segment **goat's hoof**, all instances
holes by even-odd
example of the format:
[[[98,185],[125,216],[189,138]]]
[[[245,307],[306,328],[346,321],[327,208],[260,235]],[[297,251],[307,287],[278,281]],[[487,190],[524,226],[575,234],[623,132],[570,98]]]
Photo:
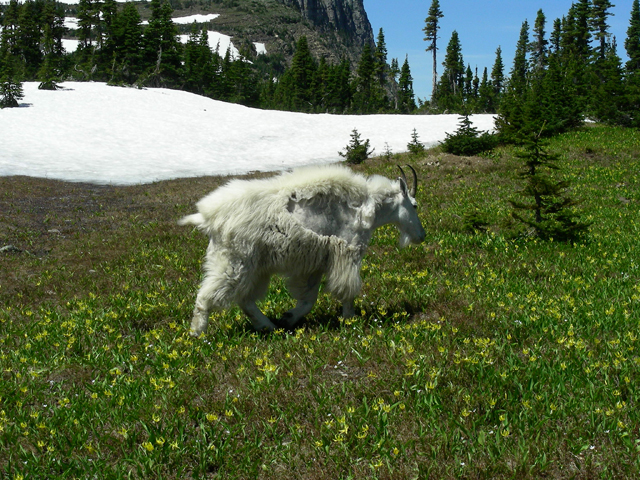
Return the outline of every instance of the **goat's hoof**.
[[[301,321],[299,320],[293,322],[294,316],[290,312],[286,312],[278,319],[272,322],[279,328],[281,328],[287,331],[292,331],[296,325]]]
[[[268,326],[264,326],[264,327],[257,329],[255,329],[255,333],[258,335],[263,336],[268,336],[272,334],[275,330],[275,329]]]

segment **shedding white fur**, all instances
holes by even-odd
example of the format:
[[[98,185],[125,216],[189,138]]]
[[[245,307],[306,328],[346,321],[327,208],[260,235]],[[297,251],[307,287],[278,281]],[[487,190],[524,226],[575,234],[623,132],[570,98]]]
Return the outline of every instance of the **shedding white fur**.
[[[179,223],[185,225],[195,225],[210,238],[204,263],[204,278],[197,296],[191,327],[192,335],[197,336],[206,330],[211,309],[225,309],[234,304],[238,304],[258,331],[271,331],[279,326],[291,328],[310,311],[316,301],[321,280],[324,275],[326,289],[342,302],[344,318],[354,316],[353,300],[361,290],[360,265],[374,229],[391,222],[400,229],[400,246],[424,241],[425,233],[416,212],[415,191],[418,182],[414,171],[414,188],[409,192],[405,176],[393,181],[381,176],[363,177],[344,166],[303,167],[271,178],[254,180],[233,180],[209,194],[197,203],[198,213],[184,217]],[[273,274],[285,275],[290,294],[297,300],[296,306],[275,323],[260,311],[255,302],[266,294],[270,279]]]

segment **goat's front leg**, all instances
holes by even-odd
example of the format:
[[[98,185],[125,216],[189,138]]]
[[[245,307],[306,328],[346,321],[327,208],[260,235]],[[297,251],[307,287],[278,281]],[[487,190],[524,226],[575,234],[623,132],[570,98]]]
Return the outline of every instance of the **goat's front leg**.
[[[346,319],[354,317],[355,315],[354,298],[352,298],[347,300],[342,303],[342,317]]]
[[[275,324],[270,321],[259,309],[254,301],[246,301],[239,305],[242,310],[249,318],[255,330],[261,332],[272,332],[277,328]]]
[[[193,314],[190,330],[190,335],[196,337],[200,336],[207,329],[209,317],[210,313],[208,309],[201,307],[196,304]]]

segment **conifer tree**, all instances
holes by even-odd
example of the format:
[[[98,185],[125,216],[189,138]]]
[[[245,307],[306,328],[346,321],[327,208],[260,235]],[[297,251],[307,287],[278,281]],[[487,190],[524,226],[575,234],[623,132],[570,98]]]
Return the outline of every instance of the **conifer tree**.
[[[565,74],[575,86],[577,95],[582,109],[588,104],[588,97],[590,86],[588,70],[592,57],[592,51],[590,45],[591,40],[590,17],[591,11],[590,0],[580,0],[570,8],[564,24],[561,46],[561,51],[563,56],[562,63]]]
[[[233,63],[229,47],[226,51],[225,54],[220,63],[220,73],[218,82],[215,83],[213,98],[225,101],[233,101],[235,85],[238,81],[234,78],[235,72],[233,69]],[[284,82],[284,75],[282,84]]]
[[[474,104],[476,103],[478,98],[479,92],[479,88],[480,80],[478,76],[478,71],[477,66],[476,66],[473,77],[472,86],[472,95],[474,100]]]
[[[327,112],[327,102],[331,79],[331,72],[333,67],[329,65],[325,58],[323,56],[318,63],[314,75],[313,83],[314,87],[312,92],[313,96],[312,102],[315,107],[315,111],[320,112]]]
[[[463,105],[464,80],[465,68],[462,53],[462,49],[457,31],[454,30],[446,50],[446,55],[443,64],[444,70],[440,80],[437,86],[434,98],[437,107],[443,110],[459,110]]]
[[[382,28],[380,28],[376,42],[376,47],[374,52],[375,64],[375,73],[379,84],[383,89],[386,84],[386,77],[388,68],[387,61],[387,55],[388,55],[384,33]]]
[[[213,60],[214,54],[209,47],[208,42],[208,33],[206,29],[202,29],[194,22],[187,42],[184,48],[184,88],[189,91],[203,95],[210,94],[210,86],[214,79],[214,73]]]
[[[118,13],[113,21],[113,39],[115,52],[115,56],[112,62],[111,77],[110,81],[117,84],[123,82],[129,84],[133,84],[142,72],[143,66],[143,33],[140,16],[137,9],[133,3],[127,1],[122,10]]]
[[[59,65],[62,59],[63,51],[61,38],[64,30],[63,17],[58,15],[56,11],[56,6],[54,2],[47,2],[42,13],[42,27],[43,31],[41,41],[41,48],[44,56],[44,60],[37,74],[38,80],[41,82],[38,88],[43,89],[53,90],[57,89],[57,84],[59,77]]]
[[[349,62],[344,56],[339,64],[329,69],[327,84],[327,89],[324,102],[325,110],[334,113],[344,113],[350,108],[352,96],[350,78],[350,67]]]
[[[629,26],[627,30],[627,37],[625,40],[624,44],[629,60],[626,65],[627,72],[638,72],[640,75],[640,4],[639,0],[634,0],[632,6],[630,17]]]
[[[447,48],[446,56],[443,65],[445,69],[443,76],[448,82],[453,95],[457,95],[460,94],[463,87],[464,65],[462,49],[457,31],[454,30]]]
[[[516,89],[516,93],[522,94],[526,87],[526,83],[528,71],[527,57],[529,50],[529,23],[525,20],[522,25],[518,42],[517,43],[509,84]]]
[[[93,42],[93,32],[95,21],[95,8],[92,0],[79,0],[77,11],[78,27],[76,34],[80,42],[80,48],[84,48],[91,47]]]
[[[413,88],[413,79],[411,75],[408,59],[408,55],[407,55],[401,69],[398,84],[398,104],[397,109],[402,113],[411,113],[416,109],[415,98]]]
[[[100,30],[102,34],[100,39],[101,45],[101,54],[105,61],[112,59],[116,48],[115,39],[116,41],[116,36],[115,29],[117,25],[116,19],[118,12],[117,5],[115,0],[104,0],[100,7],[101,16],[99,20]]]
[[[625,43],[625,48],[630,60],[626,64],[626,70],[625,83],[627,94],[627,105],[625,110],[629,118],[629,123],[635,127],[640,127],[640,95],[640,11],[639,0],[634,0],[632,7],[630,20]]]
[[[613,15],[609,10],[613,7],[612,3],[608,0],[592,0],[590,20],[592,30],[594,33],[594,39],[598,42],[598,46],[596,49],[598,59],[604,60],[607,54],[607,47],[610,34],[608,30],[607,17]]]
[[[604,59],[598,58],[593,66],[592,80],[593,82],[588,112],[590,116],[598,121],[629,126],[633,124],[634,113],[628,108],[631,103],[623,81],[624,75],[622,61],[616,52],[615,43],[607,47]]]
[[[432,52],[433,60],[432,98],[435,94],[438,82],[437,69],[437,49],[438,31],[440,27],[439,22],[444,16],[440,8],[439,0],[432,0],[430,8],[428,12],[428,16],[425,20],[425,26],[423,30],[425,36],[424,41],[430,42],[429,43],[426,49],[427,53]]]
[[[354,80],[353,95],[353,107],[356,112],[361,113],[374,113],[384,108],[382,92],[375,75],[375,60],[371,46],[366,44],[363,49],[362,55],[356,71],[356,76]]]
[[[398,109],[399,95],[399,91],[398,78],[401,72],[397,58],[392,58],[391,63],[389,67],[389,80],[387,84],[392,98],[394,103],[391,108],[396,110]]]
[[[525,20],[522,25],[520,32],[519,39],[517,43],[511,75],[501,100],[498,118],[496,120],[496,125],[503,139],[512,141],[516,139],[524,125],[524,112],[523,99],[526,98],[528,71],[527,55],[529,47],[529,26],[527,21]]]
[[[228,88],[228,96],[222,100],[238,103],[248,106],[255,107],[259,106],[260,94],[256,73],[248,62],[242,61],[231,61],[228,49],[223,66],[221,76],[226,77],[225,82]]]
[[[3,45],[2,57],[0,60],[0,108],[10,108],[19,106],[19,101],[24,97],[22,84],[18,70],[18,62],[15,56],[12,55],[10,49]]]
[[[591,0],[579,0],[573,4],[569,11],[569,17],[573,20],[568,25],[566,33],[570,40],[573,52],[572,53],[578,57],[579,61],[588,64],[591,53],[591,49],[590,45],[591,41]]]
[[[414,127],[411,137],[411,141],[407,145],[407,149],[410,153],[414,155],[418,155],[424,152],[426,148],[424,144],[419,140],[419,136],[416,129]]]
[[[335,76],[335,87],[336,97],[338,100],[337,104],[342,112],[344,112],[351,107],[353,96],[353,92],[350,80],[351,74],[351,70],[348,58],[344,57],[341,63],[337,68]]]
[[[526,130],[530,132],[539,132],[542,136],[546,136],[559,133],[578,126],[582,123],[582,117],[580,105],[576,93],[576,87],[565,74],[561,62],[562,52],[553,52],[548,59],[548,66],[543,76],[537,76],[530,92],[527,96],[526,106],[529,118],[535,120]]]
[[[534,25],[533,34],[533,41],[529,47],[530,55],[530,60],[531,70],[541,70],[546,67],[547,55],[547,48],[548,42],[545,37],[546,33],[545,32],[546,18],[542,10],[540,9],[537,14],[536,20]]]
[[[462,155],[469,156],[492,150],[495,146],[495,137],[487,132],[480,132],[473,124],[469,117],[468,112],[465,112],[459,119],[458,129],[452,134],[446,133],[446,137],[442,144],[443,151],[456,155]]]
[[[313,102],[314,92],[314,80],[315,72],[317,67],[314,59],[309,49],[307,37],[303,35],[296,45],[296,49],[293,57],[291,67],[288,73],[291,77],[290,106],[297,111],[304,111],[308,112],[313,111],[314,106]]]
[[[173,10],[168,0],[151,0],[151,15],[148,26],[144,31],[144,60],[147,71],[142,81],[143,85],[158,87],[162,86],[167,87],[175,86],[179,82],[181,66],[181,46],[177,38],[177,29],[172,19]]]
[[[2,23],[2,29],[0,29],[0,44],[4,49],[8,49],[12,55],[18,55],[18,41],[19,19],[20,11],[21,7],[17,0],[11,0],[9,4],[3,12]]]
[[[38,89],[45,90],[56,90],[58,87],[57,83],[58,81],[58,77],[54,63],[53,54],[47,54],[38,72],[38,79],[40,82]]]
[[[473,99],[473,81],[474,77],[473,72],[469,63],[465,71],[464,82],[464,89],[463,93],[464,99],[467,103],[467,104],[471,104]]]
[[[479,85],[478,92],[478,96],[477,111],[481,113],[495,113],[495,108],[493,86],[491,82],[488,77],[488,71],[486,67],[484,69],[482,78]]]
[[[399,66],[398,59],[397,58],[393,58],[391,62],[390,69],[390,74],[393,80],[394,82],[398,76],[400,72],[400,68]]]
[[[16,33],[17,44],[16,46],[19,52],[17,56],[21,61],[22,65],[19,67],[24,75],[23,79],[35,79],[43,58],[43,54],[40,45],[41,37],[39,6],[34,2],[25,2],[20,7],[18,21],[18,27]]]
[[[361,140],[360,134],[355,127],[350,136],[351,139],[349,144],[345,148],[345,152],[338,152],[340,156],[345,157],[347,163],[352,164],[359,164],[363,162],[372,154],[375,149],[369,151],[370,144],[370,140],[366,139],[363,143]]]
[[[556,163],[559,157],[555,155],[549,154],[539,134],[533,134],[527,140],[522,151],[516,155],[524,161],[523,170],[521,174],[525,181],[525,186],[519,193],[530,201],[510,201],[513,208],[512,216],[531,228],[533,235],[545,240],[574,241],[586,234],[590,224],[580,221],[578,214],[573,209],[578,203],[569,197],[566,192],[570,183],[566,181],[555,181],[546,174],[545,170],[558,170]]]
[[[493,65],[491,73],[491,84],[493,88],[492,109],[494,111],[498,108],[503,91],[504,85],[504,64],[502,58],[502,51],[500,45],[496,51],[496,58]]]
[[[553,29],[550,35],[549,46],[550,52],[551,54],[559,52],[561,46],[562,32],[562,20],[558,19],[554,19]]]
[[[327,92],[323,89],[328,89],[330,83],[335,79],[330,79],[329,70],[325,62],[318,65],[316,61],[311,54],[306,36],[302,36],[297,42],[291,65],[283,74],[277,84],[273,97],[274,107],[287,110],[308,112],[319,111],[324,108]]]

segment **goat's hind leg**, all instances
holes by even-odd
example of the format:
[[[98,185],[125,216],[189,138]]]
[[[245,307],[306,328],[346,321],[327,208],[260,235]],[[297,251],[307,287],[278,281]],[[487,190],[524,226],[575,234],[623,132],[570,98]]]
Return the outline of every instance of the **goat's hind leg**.
[[[257,306],[254,301],[245,301],[239,305],[242,310],[249,318],[255,330],[261,332],[272,332],[278,327],[266,317]]]
[[[252,284],[245,287],[251,293],[237,303],[248,318],[249,318],[255,330],[261,332],[273,332],[277,327],[270,319],[263,314],[256,304],[255,299],[264,297],[268,289],[270,279],[269,275],[255,277]]]
[[[210,313],[212,309],[212,304],[211,300],[212,294],[212,287],[204,281],[199,291],[196,299],[190,330],[190,335],[196,337],[206,331],[208,325]]]
[[[284,313],[278,321],[278,325],[289,329],[294,327],[303,317],[309,313],[315,304],[318,296],[322,273],[315,273],[307,277],[293,277],[288,280],[288,287],[291,294],[297,301],[296,307]]]

